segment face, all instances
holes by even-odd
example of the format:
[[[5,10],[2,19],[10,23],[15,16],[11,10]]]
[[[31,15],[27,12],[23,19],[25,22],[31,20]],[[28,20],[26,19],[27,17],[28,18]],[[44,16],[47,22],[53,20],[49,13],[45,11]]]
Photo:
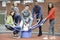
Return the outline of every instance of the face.
[[[29,6],[27,6],[26,5],[25,10],[29,10]]]
[[[13,17],[14,13],[14,12],[12,12],[11,14]]]
[[[14,2],[14,6],[17,6],[17,3]]]
[[[52,7],[52,3],[49,3],[49,7],[51,8]]]
[[[35,5],[38,5],[37,1],[36,3],[35,1]]]

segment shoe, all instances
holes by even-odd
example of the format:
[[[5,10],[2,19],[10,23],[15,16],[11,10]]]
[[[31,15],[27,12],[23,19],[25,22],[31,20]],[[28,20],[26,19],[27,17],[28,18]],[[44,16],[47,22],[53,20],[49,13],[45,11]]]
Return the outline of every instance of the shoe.
[[[21,37],[17,35],[19,34],[16,34],[12,37],[15,39],[15,38],[19,38]]]
[[[38,34],[38,38],[40,36],[42,36],[42,34]]]
[[[56,39],[56,37],[54,36],[49,39]]]
[[[47,36],[42,39],[47,40],[48,40],[48,37]]]

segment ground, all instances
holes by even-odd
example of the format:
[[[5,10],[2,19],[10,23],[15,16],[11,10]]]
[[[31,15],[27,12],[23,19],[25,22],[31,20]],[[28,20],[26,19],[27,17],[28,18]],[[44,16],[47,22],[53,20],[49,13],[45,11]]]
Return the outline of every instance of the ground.
[[[33,34],[31,38],[15,38],[17,39],[12,38],[12,34],[10,34],[11,32],[6,30],[4,26],[0,26],[0,40],[45,40],[43,38],[47,35],[43,35],[39,37],[38,38],[37,34]],[[60,36],[56,36],[56,39],[55,40],[60,40]],[[51,39],[47,39],[50,40],[51,40]],[[52,37],[51,35],[50,37]],[[52,39],[53,40],[55,39]]]
[[[48,35],[43,35],[39,37],[35,34],[33,34],[31,38],[16,38],[14,39],[11,34],[0,34],[0,40],[45,40],[43,38]],[[56,36],[56,39],[55,40],[60,40],[60,36]],[[51,37],[53,36],[48,36]],[[51,40],[51,39],[47,39],[50,40]],[[52,39],[53,40],[55,39]]]

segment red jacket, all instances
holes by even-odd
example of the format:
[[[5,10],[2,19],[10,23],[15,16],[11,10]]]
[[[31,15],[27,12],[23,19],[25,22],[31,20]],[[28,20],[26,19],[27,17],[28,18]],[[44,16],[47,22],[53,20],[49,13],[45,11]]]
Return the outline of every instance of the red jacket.
[[[50,20],[51,20],[55,18],[55,8],[52,8],[49,12],[47,17],[46,18]]]

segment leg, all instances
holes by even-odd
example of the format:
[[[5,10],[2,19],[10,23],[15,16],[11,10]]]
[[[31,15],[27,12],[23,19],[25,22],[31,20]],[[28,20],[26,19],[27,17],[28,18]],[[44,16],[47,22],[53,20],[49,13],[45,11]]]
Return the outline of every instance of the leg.
[[[39,32],[38,36],[41,36],[42,34],[42,26],[39,26]],[[42,21],[40,19],[40,22],[38,24]]]
[[[54,28],[55,20],[51,20],[50,22],[49,33],[50,34],[54,35]]]
[[[38,36],[41,36],[42,34],[42,27],[40,25],[39,29],[39,33]]]
[[[5,24],[5,27],[9,30],[13,31],[15,29],[8,24]]]
[[[38,36],[41,36],[42,34],[42,26],[39,26],[39,32]],[[40,20],[40,22],[41,22],[41,21]],[[38,22],[38,24],[39,24],[39,23]]]
[[[52,35],[54,35],[54,28],[55,20],[52,20],[52,25],[51,23],[52,27]]]
[[[21,28],[17,26],[15,27],[14,28],[7,24],[4,26],[9,30],[14,31],[13,34],[18,34],[18,33],[21,29]]]
[[[19,26],[17,26],[13,29],[16,29],[13,31],[14,37],[14,38],[18,38],[16,37],[20,38],[19,34],[21,29]]]
[[[52,35],[53,36],[49,39],[56,39],[54,33],[54,28],[55,20],[53,19],[50,23],[51,30],[50,28],[51,31],[50,31]]]
[[[13,34],[18,34],[20,32],[21,28],[17,26],[13,29],[15,29],[13,32]]]

